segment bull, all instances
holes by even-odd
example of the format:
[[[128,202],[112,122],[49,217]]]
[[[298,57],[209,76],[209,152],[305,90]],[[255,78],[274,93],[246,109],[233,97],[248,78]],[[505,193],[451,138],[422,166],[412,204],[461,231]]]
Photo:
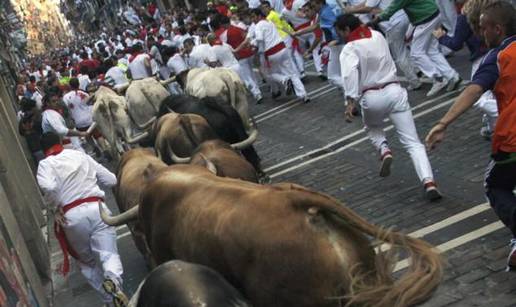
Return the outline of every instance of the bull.
[[[188,113],[196,114],[204,117],[220,139],[231,144],[242,142],[247,140],[247,147],[242,147],[241,151],[244,156],[253,166],[260,175],[263,175],[261,168],[259,156],[254,148],[251,144],[256,140],[257,134],[256,128],[252,130],[250,135],[247,134],[243,122],[238,114],[229,104],[218,98],[212,97],[208,97],[201,99],[192,96],[184,95],[171,95],[164,100],[161,105],[159,111],[158,116],[162,116],[169,112],[174,112],[183,114]]]
[[[193,153],[191,158],[183,158],[183,159],[176,157],[176,161],[202,166],[209,169],[211,168],[214,174],[221,177],[226,177],[239,179],[257,183],[259,182],[259,176],[254,167],[237,152],[235,150],[231,145],[218,139],[203,142]]]
[[[247,90],[244,84],[236,72],[228,68],[216,67],[218,68],[194,68],[183,72],[167,81],[168,82],[175,80],[180,84],[186,94],[200,98],[209,97],[221,97],[235,109],[239,114],[246,129],[249,130],[251,126],[248,109]]]
[[[124,212],[132,208],[138,204],[141,192],[146,182],[145,177],[149,169],[158,170],[167,166],[167,165],[157,158],[151,149],[137,148],[124,153],[118,166],[117,180],[117,184],[114,189],[115,198],[120,212]],[[148,263],[152,267],[150,253],[146,244],[142,228],[137,220],[128,224],[128,227],[132,234],[136,246]]]
[[[135,128],[128,113],[128,108],[126,100],[108,87],[100,86],[90,98],[94,105],[92,111],[95,124],[111,146],[111,153],[114,158],[118,160],[120,153],[125,150],[123,141],[130,143],[136,143],[147,137],[147,133],[142,133],[134,135]]]
[[[335,307],[347,304],[353,306],[402,307],[411,306],[426,300],[440,283],[442,276],[442,263],[439,255],[425,242],[394,231],[385,230],[370,223],[329,196],[287,183],[264,186],[233,179],[217,177],[204,168],[190,165],[174,165],[156,172],[150,178],[141,196],[141,206],[115,217],[109,217],[100,205],[101,217],[108,225],[119,225],[138,218],[142,225],[154,260],[159,264],[172,259],[180,259],[208,266],[219,272],[245,296],[256,307]],[[392,274],[394,261],[398,258],[391,252],[376,253],[367,236],[371,237],[378,243],[384,242],[408,251],[411,259],[408,271],[395,280]]]
[[[169,113],[160,117],[154,126],[155,144],[155,149],[158,157],[168,164],[172,164],[179,160],[178,156],[190,156],[198,145],[204,141],[217,138],[217,136],[208,123],[203,117],[195,114],[187,114]]]
[[[165,263],[154,269],[140,284],[136,292],[129,302],[128,307],[169,307],[173,306],[190,307],[206,306],[243,307],[250,307],[241,294],[232,286],[217,272],[205,266],[174,260]]]

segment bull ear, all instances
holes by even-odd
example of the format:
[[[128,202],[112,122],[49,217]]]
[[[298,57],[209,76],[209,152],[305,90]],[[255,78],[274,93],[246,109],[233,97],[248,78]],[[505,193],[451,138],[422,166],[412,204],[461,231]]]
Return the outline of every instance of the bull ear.
[[[143,173],[144,180],[147,182],[148,182],[154,179],[156,176],[158,172],[158,168],[152,164],[150,162],[147,167],[145,169]]]
[[[211,172],[216,175],[217,175],[217,169],[214,163],[208,159],[202,154],[200,154],[200,156],[202,160],[202,165],[206,168]]]

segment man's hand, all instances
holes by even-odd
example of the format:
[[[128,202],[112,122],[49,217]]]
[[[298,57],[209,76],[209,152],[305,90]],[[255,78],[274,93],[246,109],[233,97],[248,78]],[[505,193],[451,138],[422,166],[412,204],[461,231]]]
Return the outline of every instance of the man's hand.
[[[439,143],[443,141],[445,136],[446,125],[443,123],[438,123],[432,128],[428,134],[425,139],[427,150],[433,150],[437,145]]]
[[[438,39],[446,35],[446,31],[442,28],[437,28],[439,29],[434,30],[432,33],[435,38]]]
[[[303,55],[304,60],[305,59],[309,59],[312,53],[312,51],[306,50]]]
[[[56,223],[60,226],[64,226],[67,225],[67,221],[64,215],[64,213],[62,207],[60,206],[54,213],[54,219]]]
[[[355,103],[353,100],[349,99],[346,101],[348,101],[345,112],[345,118],[346,122],[350,123],[352,122],[354,117],[353,113],[355,108]]]

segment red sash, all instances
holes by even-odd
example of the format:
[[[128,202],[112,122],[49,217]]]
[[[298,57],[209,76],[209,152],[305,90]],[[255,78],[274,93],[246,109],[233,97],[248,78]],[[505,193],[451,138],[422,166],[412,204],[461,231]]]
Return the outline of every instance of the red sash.
[[[265,59],[267,64],[267,67],[271,67],[269,62],[268,57],[277,53],[286,48],[284,42],[280,42],[280,43],[270,48],[264,52]]]
[[[80,261],[79,257],[75,250],[74,251],[67,239],[63,228],[54,221],[54,232],[56,237],[58,241],[64,257],[63,262],[57,270],[64,276],[68,274],[70,270],[70,266],[69,255],[76,259]],[[66,214],[66,212],[80,205],[85,203],[103,201],[103,199],[99,197],[94,196],[76,200],[64,206],[63,207],[63,214]]]

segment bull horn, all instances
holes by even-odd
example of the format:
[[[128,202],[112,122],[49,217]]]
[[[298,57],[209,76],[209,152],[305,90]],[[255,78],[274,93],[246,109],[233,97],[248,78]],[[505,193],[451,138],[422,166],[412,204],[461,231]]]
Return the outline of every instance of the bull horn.
[[[137,219],[138,212],[139,208],[139,204],[120,214],[115,216],[111,216],[107,214],[106,210],[103,207],[101,202],[99,202],[99,212],[102,219],[104,223],[110,226],[119,226],[127,223],[133,220]]]
[[[168,79],[159,81],[161,85],[165,86],[171,83],[176,81],[176,76],[174,76]]]
[[[86,132],[87,132],[87,134],[91,135],[93,131],[96,127],[97,126],[96,122],[92,122],[92,123],[89,128],[88,128]]]
[[[133,121],[139,129],[145,130],[146,129],[156,121],[156,116],[153,116],[150,120],[146,122],[141,125],[137,123],[133,120]]]
[[[133,144],[138,142],[148,137],[149,133],[148,132],[144,132],[132,138],[130,138],[126,139],[126,142],[130,144]]]
[[[190,162],[191,161],[191,157],[180,157],[176,156],[174,152],[170,149],[169,148],[169,153],[171,157],[171,159],[175,162],[173,163],[180,164],[186,164]]]
[[[130,82],[129,82],[119,85],[114,86],[113,88],[117,93],[121,93],[125,91],[130,86]]]
[[[231,144],[231,147],[236,150],[241,150],[252,145],[256,140],[258,136],[258,131],[255,126],[252,126],[252,130],[251,133],[248,138],[242,141],[237,143]]]

